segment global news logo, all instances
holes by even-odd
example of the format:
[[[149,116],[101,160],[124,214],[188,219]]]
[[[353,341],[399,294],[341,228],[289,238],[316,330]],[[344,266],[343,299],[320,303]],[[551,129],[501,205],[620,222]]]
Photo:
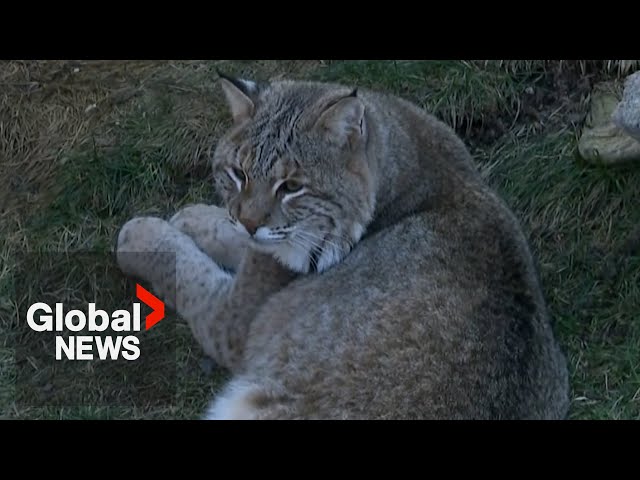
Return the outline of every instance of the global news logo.
[[[121,357],[132,362],[140,357],[140,341],[137,335],[131,333],[141,331],[141,303],[134,302],[131,310],[116,310],[109,314],[106,310],[97,309],[96,303],[89,303],[86,316],[83,311],[75,309],[65,313],[63,303],[56,303],[53,309],[48,303],[38,302],[31,305],[27,312],[27,322],[30,328],[37,332],[58,332],[55,341],[55,360],[91,361],[95,359],[106,360],[117,360]],[[165,317],[165,303],[140,285],[136,283],[136,296],[153,311],[145,317],[144,329],[148,330]],[[74,335],[73,333],[85,331],[101,333],[109,330],[116,334],[100,335]],[[66,331],[72,332],[71,336],[61,334]]]

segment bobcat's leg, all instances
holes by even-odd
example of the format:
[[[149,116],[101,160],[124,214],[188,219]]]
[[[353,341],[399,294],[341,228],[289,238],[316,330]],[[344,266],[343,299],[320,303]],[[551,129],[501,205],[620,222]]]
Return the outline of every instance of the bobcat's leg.
[[[144,217],[131,220],[124,225],[118,236],[117,251],[118,264],[124,273],[150,281],[155,293],[162,298],[167,298],[170,304],[189,324],[194,336],[205,352],[219,364],[233,370],[241,365],[247,336],[251,322],[266,299],[294,278],[295,274],[284,268],[270,256],[248,249],[239,266],[238,274],[234,277],[222,269],[197,246],[193,239],[163,220],[157,218]],[[168,262],[161,252],[175,252],[175,262]],[[175,305],[170,301],[175,290]]]
[[[143,279],[151,283],[154,294],[160,298],[188,322],[194,336],[206,353],[219,363],[220,358],[209,339],[211,326],[216,309],[230,289],[232,282],[232,276],[220,267],[199,248],[190,237],[178,230],[162,219],[149,217],[139,217],[131,220],[124,225],[118,235],[116,254],[118,265],[125,274]],[[171,253],[176,253],[172,262]]]
[[[169,221],[171,225],[191,237],[197,246],[208,255],[219,265],[230,270],[237,271],[241,261],[247,250],[249,236],[245,228],[230,217],[227,210],[213,205],[196,204],[184,208],[178,211]]]

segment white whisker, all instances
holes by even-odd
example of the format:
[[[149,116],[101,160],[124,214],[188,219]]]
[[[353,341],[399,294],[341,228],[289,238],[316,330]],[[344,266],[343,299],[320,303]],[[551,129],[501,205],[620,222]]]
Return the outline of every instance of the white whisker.
[[[317,270],[318,266],[316,261],[311,254],[313,247],[322,248],[318,245],[309,243],[309,241],[305,242],[303,238],[293,236],[288,238],[289,241],[292,245],[300,247],[305,250],[310,261],[313,265],[313,267]]]
[[[340,250],[344,249],[344,245],[335,242],[328,239],[327,237],[332,237],[347,244],[349,249],[353,248],[353,243],[345,237],[336,234],[330,233],[326,236],[323,237],[312,232],[305,231],[301,231],[300,233],[307,236],[311,239],[317,239]]]
[[[317,242],[311,238],[310,237],[298,234],[298,235],[292,237],[306,242],[307,242],[308,245],[312,247],[318,248],[322,248],[323,244]]]

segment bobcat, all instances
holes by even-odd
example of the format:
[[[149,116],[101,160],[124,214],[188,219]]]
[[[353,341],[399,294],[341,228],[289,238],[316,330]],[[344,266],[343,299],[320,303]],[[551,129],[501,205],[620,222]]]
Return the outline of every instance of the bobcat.
[[[211,165],[226,208],[206,205],[188,206],[168,221],[150,217],[133,218],[121,228],[117,241],[117,259],[123,272],[149,280],[157,294],[169,296],[174,281],[175,298],[170,305],[186,320],[205,353],[231,372],[232,378],[207,408],[206,419],[561,419],[567,417],[569,390],[566,360],[556,340],[532,255],[516,218],[502,200],[483,182],[465,145],[448,126],[406,100],[394,96],[333,84],[284,80],[261,83],[222,75],[220,81],[234,123],[217,144]],[[160,252],[176,252],[176,265],[158,261]]]

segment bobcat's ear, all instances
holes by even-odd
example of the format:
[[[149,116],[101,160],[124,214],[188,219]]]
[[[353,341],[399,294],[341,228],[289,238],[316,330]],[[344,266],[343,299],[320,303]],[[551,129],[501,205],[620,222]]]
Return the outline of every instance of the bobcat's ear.
[[[252,118],[255,112],[255,104],[260,88],[259,84],[253,81],[235,78],[229,76],[218,71],[220,82],[234,121],[234,123],[240,123],[248,119]]]
[[[325,109],[315,123],[315,128],[324,129],[336,141],[342,145],[348,142],[351,147],[355,147],[358,143],[365,135],[365,106],[361,99],[357,97],[357,88],[351,94],[338,100]]]

